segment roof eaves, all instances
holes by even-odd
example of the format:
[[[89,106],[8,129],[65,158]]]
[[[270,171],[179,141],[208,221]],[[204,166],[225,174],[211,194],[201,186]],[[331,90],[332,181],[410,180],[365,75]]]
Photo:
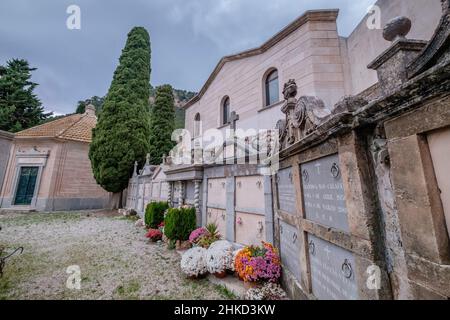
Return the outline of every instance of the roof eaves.
[[[308,22],[313,21],[336,21],[339,13],[339,9],[325,9],[321,10],[310,10],[306,12],[284,28],[259,47],[251,49],[231,55],[226,56],[221,59],[220,60],[199,92],[199,93],[189,100],[182,108],[186,109],[200,100],[224,65],[228,62],[253,56],[264,53],[296,30]]]

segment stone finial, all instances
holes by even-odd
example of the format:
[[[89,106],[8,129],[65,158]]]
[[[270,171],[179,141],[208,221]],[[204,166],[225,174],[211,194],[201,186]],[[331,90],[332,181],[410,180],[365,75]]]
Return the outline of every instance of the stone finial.
[[[384,28],[383,33],[383,38],[388,41],[394,41],[398,39],[405,39],[406,35],[410,32],[412,25],[411,21],[409,18],[402,16],[394,18],[388,22]]]
[[[96,114],[96,110],[95,106],[94,106],[90,103],[88,104],[86,104],[85,109],[85,114],[92,116],[95,116]]]
[[[148,166],[150,165],[150,153],[147,153],[146,157],[146,161],[145,165]]]
[[[297,87],[296,83],[294,79],[291,79],[286,83],[284,85],[283,93],[285,100],[289,100],[291,98],[295,98],[297,94]]]

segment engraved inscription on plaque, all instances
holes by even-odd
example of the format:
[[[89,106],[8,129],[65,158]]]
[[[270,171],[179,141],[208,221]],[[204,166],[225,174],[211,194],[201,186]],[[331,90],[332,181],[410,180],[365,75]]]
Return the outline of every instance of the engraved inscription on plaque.
[[[277,174],[278,199],[279,208],[287,213],[296,214],[296,199],[292,173],[292,168],[281,169]]]
[[[352,253],[342,248],[309,234],[308,239],[309,254],[311,267],[312,289],[313,293],[318,299],[325,300],[358,300],[358,290],[355,275],[355,260]]]
[[[299,282],[301,278],[300,265],[300,248],[299,231],[293,226],[282,221],[280,221],[280,252],[281,260],[283,264],[295,277]]]
[[[339,166],[339,159],[337,154],[303,164],[300,166],[303,191],[303,196],[306,218],[326,226],[335,228],[347,232],[349,229],[343,184]]]

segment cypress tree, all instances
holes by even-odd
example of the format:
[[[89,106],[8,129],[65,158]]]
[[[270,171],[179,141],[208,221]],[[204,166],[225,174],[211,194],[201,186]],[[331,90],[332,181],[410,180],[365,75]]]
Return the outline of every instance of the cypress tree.
[[[0,130],[15,132],[29,128],[39,124],[47,118],[53,113],[45,113],[40,101],[34,92],[37,84],[31,81],[31,73],[37,68],[31,68],[26,60],[18,59],[14,59],[7,62],[6,66],[0,66]]]
[[[168,155],[169,151],[173,148],[174,144],[171,140],[172,133],[175,127],[175,113],[173,89],[170,85],[164,85],[156,88],[155,102],[151,108],[150,121],[150,147],[151,163],[155,165],[161,164],[163,154]]]
[[[135,27],[129,32],[127,41],[119,60],[119,64],[114,74],[113,79],[99,115],[97,126],[93,131],[93,137],[89,153],[95,179],[105,190],[115,193],[120,193],[126,188],[133,169],[134,162],[137,161],[142,165],[149,150],[149,108],[150,74],[151,70],[150,63],[150,40],[148,32],[143,27]]]

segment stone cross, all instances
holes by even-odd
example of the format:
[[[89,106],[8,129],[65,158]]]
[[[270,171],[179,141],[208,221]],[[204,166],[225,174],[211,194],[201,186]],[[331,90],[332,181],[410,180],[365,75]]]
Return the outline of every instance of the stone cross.
[[[137,171],[138,163],[139,162],[135,161],[134,166],[134,170],[133,175],[136,176],[137,175]]]
[[[234,111],[232,113],[231,111],[230,120],[231,126],[230,126],[232,130],[236,130],[236,123],[239,119],[239,115]]]

